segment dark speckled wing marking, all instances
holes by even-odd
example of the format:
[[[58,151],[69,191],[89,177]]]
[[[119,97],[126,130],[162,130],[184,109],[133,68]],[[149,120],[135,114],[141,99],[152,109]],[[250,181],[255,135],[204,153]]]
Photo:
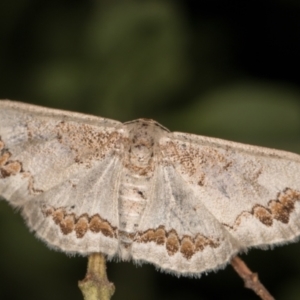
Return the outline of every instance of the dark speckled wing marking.
[[[14,206],[20,208],[29,227],[51,247],[57,248],[67,252],[85,254],[101,251],[111,257],[118,252],[118,195],[119,179],[122,168],[122,162],[121,157],[125,138],[121,123],[112,120],[63,111],[55,110],[9,101],[0,101],[0,195],[7,200]]]

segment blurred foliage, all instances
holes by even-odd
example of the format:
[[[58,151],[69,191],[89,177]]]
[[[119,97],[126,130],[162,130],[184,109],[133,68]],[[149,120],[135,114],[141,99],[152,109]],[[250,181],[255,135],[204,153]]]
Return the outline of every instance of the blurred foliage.
[[[8,98],[53,107],[89,113],[125,121],[133,118],[146,117],[156,119],[172,130],[190,132],[300,152],[299,134],[300,106],[299,74],[300,32],[300,10],[299,1],[225,1],[221,0],[207,1],[103,1],[79,0],[44,1],[0,1],[0,98]],[[72,258],[48,249],[29,232],[20,216],[2,201],[0,207],[1,266],[0,271],[0,299],[82,299],[76,282],[84,277],[86,260],[80,257]],[[204,275],[200,279],[180,278],[157,272],[152,265],[136,266],[132,263],[119,263],[113,262],[108,265],[109,278],[116,286],[115,299],[258,299],[253,293],[245,289],[242,282],[230,267],[215,274]],[[268,251],[252,250],[244,258],[253,270],[258,272],[262,281],[278,299],[296,299],[300,297],[299,283],[300,278],[299,243]]]

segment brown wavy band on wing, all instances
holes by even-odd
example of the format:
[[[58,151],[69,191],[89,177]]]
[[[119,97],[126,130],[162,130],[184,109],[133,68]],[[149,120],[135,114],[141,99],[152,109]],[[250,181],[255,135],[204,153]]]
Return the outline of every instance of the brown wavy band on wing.
[[[254,205],[251,211],[245,211],[238,215],[233,225],[223,224],[225,226],[235,230],[240,224],[245,216],[250,214],[254,216],[263,224],[268,227],[272,226],[274,219],[284,224],[288,224],[290,218],[290,214],[294,211],[295,207],[295,203],[300,200],[300,191],[294,190],[290,188],[285,188],[283,191],[278,193],[276,199],[270,200],[267,205],[268,206],[263,206],[258,204]]]
[[[218,240],[214,240],[199,234],[193,237],[188,235],[183,235],[181,238],[174,229],[167,231],[164,226],[160,226],[155,229],[150,229],[144,232],[139,232],[134,241],[141,243],[155,242],[158,245],[165,245],[169,255],[171,256],[179,251],[186,259],[190,259],[196,253],[203,250],[207,247],[215,248],[219,247],[220,243]]]
[[[77,237],[78,238],[82,238],[87,232],[89,230],[94,233],[98,233],[101,232],[104,236],[112,238],[117,238],[117,228],[112,226],[108,221],[102,218],[97,214],[92,216],[88,216],[88,214],[84,214],[80,216],[77,216],[73,213],[67,213],[65,209],[61,207],[57,208],[51,207],[43,210],[45,216],[53,219],[54,223],[60,227],[61,231],[65,235],[69,234],[74,231]]]

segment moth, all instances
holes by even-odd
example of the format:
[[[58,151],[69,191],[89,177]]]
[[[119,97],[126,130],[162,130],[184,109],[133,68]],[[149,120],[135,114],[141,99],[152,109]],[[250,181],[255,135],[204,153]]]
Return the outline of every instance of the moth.
[[[155,121],[147,119],[139,119],[124,123],[100,117],[30,105],[3,99],[0,103],[0,196],[20,210],[29,228],[50,247],[67,253],[87,255],[97,252],[103,253],[110,259],[115,258],[152,263],[161,270],[178,275],[198,276],[203,272],[220,268],[227,264],[234,255],[251,247],[265,247],[294,241],[300,234],[300,156],[292,153],[191,134],[170,131]]]

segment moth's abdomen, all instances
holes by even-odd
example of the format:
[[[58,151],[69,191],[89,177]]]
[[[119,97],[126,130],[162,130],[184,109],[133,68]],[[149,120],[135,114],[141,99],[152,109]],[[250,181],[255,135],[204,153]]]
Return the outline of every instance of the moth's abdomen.
[[[128,172],[124,172],[121,182],[120,188],[118,205],[119,207],[119,229],[120,249],[121,253],[120,254],[122,259],[129,259],[130,253],[130,248],[136,233],[141,217],[142,216],[148,200],[149,200],[149,177],[142,176]]]

